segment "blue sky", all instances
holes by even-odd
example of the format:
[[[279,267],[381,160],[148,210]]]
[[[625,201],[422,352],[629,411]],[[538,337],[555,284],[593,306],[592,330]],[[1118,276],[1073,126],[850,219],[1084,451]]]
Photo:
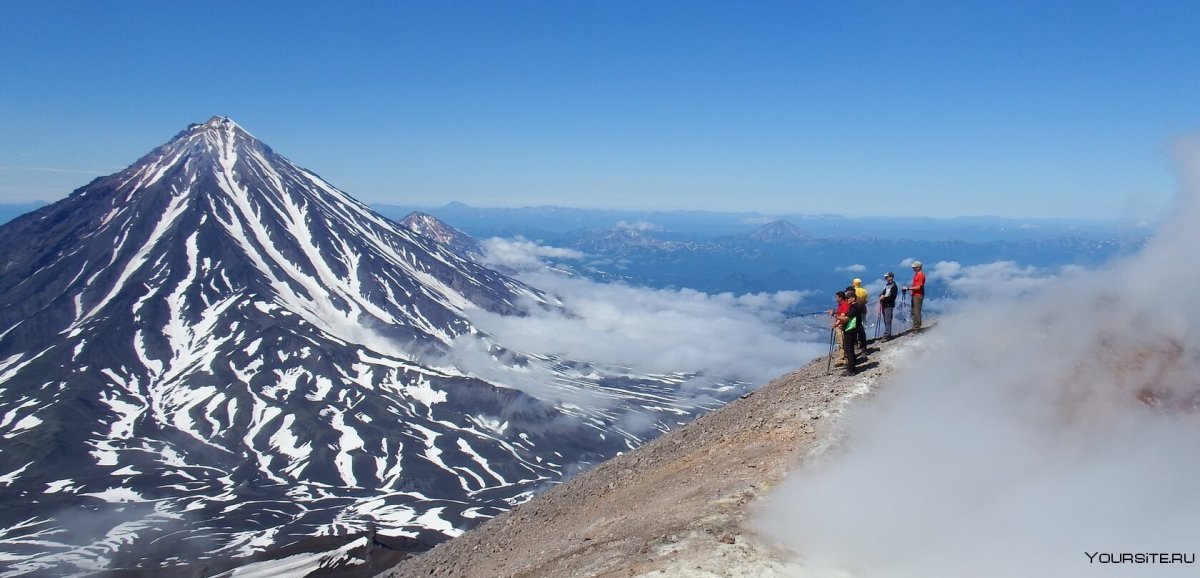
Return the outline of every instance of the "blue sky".
[[[1200,60],[1195,57],[1200,2],[665,2],[653,1],[197,2],[4,0],[0,13],[0,201],[57,200],[96,176],[118,171],[193,122],[225,114],[292,160],[363,201],[434,206],[455,200],[478,206],[539,205],[863,215],[1157,217],[1177,189],[1171,151],[1173,141],[1200,130]]]

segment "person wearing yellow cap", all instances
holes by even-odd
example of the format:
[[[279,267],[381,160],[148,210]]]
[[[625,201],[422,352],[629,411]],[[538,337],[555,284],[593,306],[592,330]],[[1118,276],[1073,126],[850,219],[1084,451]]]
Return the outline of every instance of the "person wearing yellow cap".
[[[860,316],[858,321],[860,330],[858,334],[860,350],[865,352],[867,348],[866,327],[865,323],[868,310],[869,293],[862,285],[862,281],[859,277],[852,280],[852,287],[855,294],[858,309]]]
[[[925,275],[923,272],[923,265],[921,261],[913,261],[912,266],[914,273],[911,285],[902,288],[911,294],[912,320],[912,328],[913,332],[919,332],[921,328],[921,311],[923,300],[925,284]]]

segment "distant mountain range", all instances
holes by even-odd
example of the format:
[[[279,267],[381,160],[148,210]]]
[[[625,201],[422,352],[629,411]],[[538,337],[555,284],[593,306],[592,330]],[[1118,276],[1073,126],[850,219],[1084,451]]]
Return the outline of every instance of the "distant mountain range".
[[[611,244],[600,249],[584,236],[566,246],[589,252],[589,258],[572,265],[583,274],[610,281],[615,280],[658,287],[687,287],[711,293],[731,292],[736,294],[793,290],[816,290],[821,295],[805,307],[822,306],[835,290],[846,287],[852,278],[881,279],[886,271],[895,271],[902,280],[907,274],[904,263],[916,258],[931,263],[953,261],[968,265],[1010,260],[1026,265],[1050,268],[1072,265],[1091,267],[1133,252],[1144,244],[1145,237],[1098,239],[1068,237],[1014,241],[971,242],[942,240],[937,241],[867,237],[816,237],[787,222],[774,222],[747,234],[686,243],[672,242],[668,248],[647,238],[621,246]],[[946,287],[934,288],[933,296],[940,296]]]
[[[792,224],[808,235],[826,238],[874,238],[971,242],[1014,241],[1068,237],[1099,239],[1139,237],[1146,235],[1154,224],[1116,220],[979,217],[939,218],[905,217],[851,217],[827,214],[805,214],[723,213],[704,211],[650,211],[583,209],[555,206],[507,208],[474,207],[455,202],[440,206],[418,206],[377,204],[372,207],[389,218],[399,219],[414,211],[424,212],[450,224],[477,238],[520,235],[533,239],[557,240],[562,236],[578,236],[581,231],[622,227],[648,229],[673,240],[703,240],[718,237],[746,235],[764,225],[775,222]]]
[[[412,213],[422,213],[448,223],[475,238],[522,236],[534,239],[556,240],[561,236],[578,236],[580,232],[623,227],[629,229],[642,224],[673,240],[702,240],[717,237],[745,235],[772,223],[786,223],[813,237],[874,238],[964,242],[1023,241],[1073,237],[1093,240],[1142,238],[1156,226],[1152,222],[1118,220],[979,217],[937,218],[905,217],[851,217],[829,214],[767,214],[755,212],[731,213],[680,210],[653,211],[589,209],[555,206],[509,207],[472,207],[456,201],[441,206],[373,204],[371,209],[393,220],[400,220]],[[46,204],[40,203],[0,203],[0,224]]]
[[[1134,251],[1144,244],[1153,227],[1144,223],[1044,219],[1036,220],[967,217],[955,219],[894,218],[851,218],[834,215],[797,215],[773,218],[751,213],[601,211],[557,207],[477,208],[454,203],[423,210],[475,237],[520,236],[550,246],[574,249],[586,254],[582,260],[562,260],[555,265],[601,281],[616,281],[659,288],[688,288],[713,293],[731,292],[737,294],[796,290],[817,292],[800,308],[826,307],[833,291],[847,286],[852,278],[876,280],[890,270],[905,278],[904,264],[916,258],[931,263],[951,260],[966,266],[1008,260],[1032,267],[1094,266]],[[377,206],[385,214],[399,219],[407,208]]]

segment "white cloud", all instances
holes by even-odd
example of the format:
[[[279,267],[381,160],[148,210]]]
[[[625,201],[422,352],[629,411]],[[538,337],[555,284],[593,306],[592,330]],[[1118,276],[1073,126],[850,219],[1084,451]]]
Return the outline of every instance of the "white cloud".
[[[835,271],[843,272],[860,273],[864,272],[868,269],[865,265],[861,264],[853,264],[847,266],[837,267]]]
[[[692,290],[661,290],[595,282],[545,273],[523,274],[522,280],[558,296],[564,304],[564,311],[535,309],[533,314],[525,317],[481,315],[475,320],[478,327],[494,337],[497,342],[516,351],[537,351],[607,367],[628,367],[631,373],[700,372],[713,379],[734,379],[758,384],[784,373],[823,353],[821,345],[787,333],[781,324],[785,311],[798,303],[805,294],[796,291],[736,296],[729,294],[711,295]]]
[[[1172,298],[1167,289],[1200,286],[1200,263],[1192,255],[1200,243],[1200,195],[1181,196],[1175,216],[1139,255],[1102,271],[1050,274],[1003,262],[974,268],[939,262],[930,273],[975,298],[914,345],[880,393],[846,418],[843,446],[790,476],[764,504],[757,525],[815,568],[839,568],[857,576],[925,577],[933,576],[1012,577],[1164,576],[1188,570],[1154,565],[1101,566],[1090,562],[1085,553],[1197,553],[1200,494],[1194,490],[1200,470],[1200,362],[1200,313]],[[1185,178],[1199,191],[1200,149],[1192,148]],[[1006,287],[1022,293],[1019,299],[999,298]]]
[[[746,308],[764,311],[788,311],[807,298],[820,292],[813,290],[805,291],[783,291],[772,293],[763,292],[736,296],[729,293],[723,293],[712,297],[717,301]]]
[[[697,373],[701,376],[691,384],[698,392],[718,381],[734,380],[759,385],[827,352],[824,339],[797,331],[795,323],[785,324],[786,314],[811,293],[798,291],[736,295],[726,293],[713,295],[689,289],[669,290],[600,283],[558,274],[543,267],[541,257],[577,258],[578,252],[541,246],[524,239],[492,239],[485,243],[489,261],[520,269],[521,280],[557,296],[563,302],[562,310],[546,310],[532,305],[526,317],[503,316],[473,311],[472,321],[497,344],[512,352],[536,352],[606,368],[621,368],[630,375]],[[551,381],[548,370],[533,364],[515,368],[497,362],[487,343],[469,335],[455,341],[453,357],[461,368],[490,381],[518,388],[541,398],[580,395],[547,384]],[[602,403],[595,398],[575,402]]]
[[[644,221],[633,222],[621,221],[616,224],[616,228],[634,230],[642,232],[651,231],[662,231],[666,230],[662,226],[652,223]]]
[[[579,260],[584,258],[585,254],[571,249],[551,247],[539,244],[521,237],[512,239],[498,238],[485,239],[482,243],[485,253],[484,263],[493,266],[502,266],[517,270],[536,269],[542,268],[545,264],[543,260],[547,258],[558,259]]]

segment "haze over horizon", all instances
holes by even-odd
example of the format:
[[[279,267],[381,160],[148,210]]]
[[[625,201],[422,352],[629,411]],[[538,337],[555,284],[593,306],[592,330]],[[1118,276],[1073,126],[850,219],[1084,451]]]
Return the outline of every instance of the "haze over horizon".
[[[7,4],[0,19],[0,64],[7,85],[0,103],[0,202],[55,201],[99,175],[114,173],[189,124],[224,114],[363,202],[437,206],[454,200],[485,207],[556,205],[569,207],[939,217],[989,215],[1006,217],[1157,218],[1178,188],[1171,170],[1170,143],[1200,127],[1199,75],[1190,53],[1200,8],[1187,2],[1102,6],[1081,2],[1007,4],[943,2],[867,7],[782,2],[428,3],[375,3],[338,8],[275,2],[122,5],[51,1]]]

